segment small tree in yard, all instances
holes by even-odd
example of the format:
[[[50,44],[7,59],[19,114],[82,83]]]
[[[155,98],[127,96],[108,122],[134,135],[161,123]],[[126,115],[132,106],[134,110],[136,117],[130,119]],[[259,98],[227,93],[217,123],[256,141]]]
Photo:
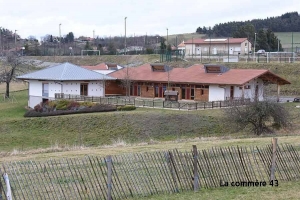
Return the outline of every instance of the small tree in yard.
[[[253,131],[256,135],[260,135],[264,133],[272,133],[274,129],[287,128],[291,125],[290,120],[290,115],[288,111],[283,104],[278,103],[270,101],[255,101],[248,104],[249,105],[242,106],[232,105],[229,109],[224,109],[224,113],[225,121],[230,125],[237,128],[237,130],[243,130],[249,127],[252,133]]]
[[[5,83],[6,85],[6,87],[5,98],[9,98],[10,94],[10,85],[11,81],[15,79],[16,75],[16,71],[20,70],[17,68],[21,65],[21,61],[19,57],[12,53],[11,53],[7,55],[4,61],[0,61],[0,83]]]
[[[124,67],[126,68],[122,70],[123,74],[123,76],[121,80],[121,84],[126,90],[126,96],[130,96],[130,87],[132,83],[132,78],[133,76],[131,67]]]

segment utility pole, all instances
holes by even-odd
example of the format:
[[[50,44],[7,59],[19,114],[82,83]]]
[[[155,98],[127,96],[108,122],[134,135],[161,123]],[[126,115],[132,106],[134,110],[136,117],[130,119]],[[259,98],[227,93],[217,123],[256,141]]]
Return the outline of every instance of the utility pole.
[[[167,31],[167,42],[166,42],[168,46],[168,28],[166,29]]]
[[[15,48],[17,52],[16,39],[16,34],[17,30],[15,30]]]
[[[255,56],[256,50],[255,51],[256,46],[256,34],[258,33],[255,33],[255,37],[254,46],[254,61],[256,61],[256,54]]]
[[[125,17],[125,44],[124,55],[126,55],[127,46],[126,45],[126,21],[127,17]]]
[[[293,31],[292,34],[292,52],[294,52],[293,45]]]
[[[247,51],[248,57],[247,62],[249,62],[249,35],[247,33]]]
[[[192,57],[193,59],[194,51],[193,53],[194,47],[193,36],[192,38]]]
[[[93,39],[95,39],[95,30],[93,30]]]
[[[228,64],[229,62],[229,37],[228,39]]]
[[[61,22],[59,25],[59,56],[60,54],[60,50],[61,44],[60,46],[61,40]]]

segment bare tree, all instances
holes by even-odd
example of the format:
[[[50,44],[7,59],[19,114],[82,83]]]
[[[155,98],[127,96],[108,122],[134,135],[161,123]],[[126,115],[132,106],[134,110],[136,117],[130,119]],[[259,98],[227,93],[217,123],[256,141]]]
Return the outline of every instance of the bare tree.
[[[5,83],[6,85],[6,87],[5,98],[9,98],[10,94],[10,84],[13,79],[14,81],[16,77],[16,73],[19,69],[18,68],[21,64],[21,59],[17,55],[13,53],[9,53],[2,62],[1,60],[0,63],[0,83]]]
[[[250,131],[255,133],[256,135],[260,135],[263,133],[272,133],[274,129],[289,128],[291,124],[290,121],[291,117],[289,111],[283,106],[285,105],[272,101],[254,101],[244,106],[236,105],[232,105],[228,109],[224,109],[224,114],[225,120],[231,127],[235,127],[238,130],[243,130],[250,127]]]
[[[124,87],[125,87],[126,91],[126,96],[130,96],[130,87],[132,83],[133,71],[131,67],[124,67],[126,68],[122,70],[123,73],[121,81],[121,86]]]

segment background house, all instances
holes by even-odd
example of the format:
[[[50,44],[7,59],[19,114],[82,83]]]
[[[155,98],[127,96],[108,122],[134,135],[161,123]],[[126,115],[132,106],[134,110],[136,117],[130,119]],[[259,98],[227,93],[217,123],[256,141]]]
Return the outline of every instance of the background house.
[[[192,39],[185,42],[186,55],[200,55],[204,56],[213,55],[227,55],[228,53],[231,55],[239,55],[239,53],[242,55],[246,55],[249,53],[251,53],[252,45],[247,38],[221,38],[217,39]]]
[[[55,93],[60,93],[76,95],[93,96],[102,97],[100,96],[105,96],[105,86],[107,81],[111,80],[115,80],[115,78],[92,71],[70,63],[65,63],[50,67],[34,72],[22,75],[17,77],[17,78],[28,82],[29,93],[28,106],[32,108],[36,105],[47,100],[55,98]]]

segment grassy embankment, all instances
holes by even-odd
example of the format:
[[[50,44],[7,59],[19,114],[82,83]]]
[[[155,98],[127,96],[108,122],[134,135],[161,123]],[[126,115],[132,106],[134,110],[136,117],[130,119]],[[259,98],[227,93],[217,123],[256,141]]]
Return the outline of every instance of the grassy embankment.
[[[278,187],[267,186],[265,187],[228,187],[209,189],[203,189],[198,192],[187,192],[176,194],[157,195],[143,198],[145,200],[174,200],[172,199],[181,200],[196,200],[200,199],[207,200],[237,200],[241,199],[246,200],[261,199],[272,200],[276,199],[277,200],[284,200],[288,199],[293,200],[299,199],[300,193],[299,189],[300,185],[300,181],[296,181],[294,182],[281,182]]]
[[[3,102],[0,103],[0,149],[3,153],[14,150],[21,151],[30,151],[34,152],[34,149],[57,147],[57,150],[69,149],[75,146],[96,147],[98,148],[104,145],[109,145],[122,146],[125,144],[129,145],[129,149],[123,151],[131,151],[130,148],[136,149],[135,151],[141,151],[144,147],[138,150],[139,147],[132,147],[133,144],[153,145],[152,149],[164,149],[180,147],[183,149],[189,149],[194,142],[201,144],[201,148],[216,145],[221,145],[254,144],[269,144],[271,134],[267,138],[261,137],[255,139],[253,134],[248,134],[244,132],[232,133],[230,127],[226,126],[221,119],[222,113],[220,109],[196,111],[174,111],[170,110],[138,108],[137,111],[82,114],[63,116],[35,118],[24,118],[25,108],[27,101],[27,91],[23,91],[14,93],[17,103]],[[300,143],[300,138],[297,137],[298,131],[296,126],[294,131],[289,132],[279,131],[276,136],[287,136],[282,139],[282,142]],[[293,102],[285,105],[290,108],[295,116],[300,110],[294,109],[295,105]],[[298,117],[294,121],[295,126],[299,121]],[[185,144],[175,144],[178,143],[185,142]],[[144,150],[150,150],[146,146]],[[123,150],[116,150],[117,153]],[[237,140],[227,140],[235,138]],[[250,137],[250,139],[241,139]],[[208,140],[212,142],[204,142]]]

